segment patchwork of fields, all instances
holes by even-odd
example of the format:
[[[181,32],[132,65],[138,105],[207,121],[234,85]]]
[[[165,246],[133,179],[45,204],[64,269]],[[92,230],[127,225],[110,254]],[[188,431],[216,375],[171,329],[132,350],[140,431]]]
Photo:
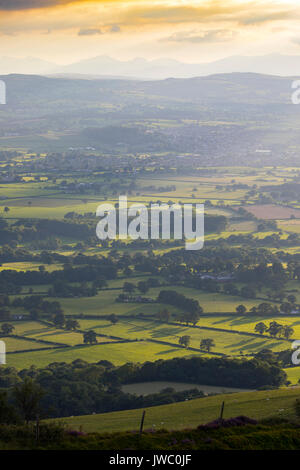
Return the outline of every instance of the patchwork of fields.
[[[107,281],[106,286],[90,297],[48,297],[49,284],[22,285],[21,294],[9,296],[12,301],[20,296],[39,295],[52,302],[58,302],[67,318],[75,318],[80,322],[77,331],[67,331],[48,322],[30,320],[30,313],[22,307],[10,306],[12,316],[20,316],[24,321],[11,321],[14,327],[13,336],[3,336],[7,349],[7,365],[21,369],[33,365],[41,367],[53,362],[70,362],[78,358],[91,362],[106,360],[118,365],[128,362],[141,362],[191,355],[249,357],[266,348],[278,352],[290,349],[292,340],[300,338],[300,315],[265,316],[249,313],[250,309],[268,301],[268,290],[262,286],[256,298],[208,291],[168,283],[161,275],[137,272],[127,276],[120,270],[116,279]],[[291,216],[298,217],[299,209],[296,202],[292,208],[274,204],[269,205],[256,203],[257,194],[251,199],[248,194],[250,189],[255,187],[257,191],[267,183],[275,186],[293,178],[295,169],[279,168],[270,175],[268,169],[244,169],[236,167],[213,176],[191,176],[137,177],[134,188],[128,196],[128,201],[148,203],[158,200],[164,202],[206,202],[206,213],[216,216],[225,216],[228,220],[225,231],[208,234],[205,240],[218,244],[219,238],[225,239],[235,235],[252,235],[260,240],[277,234],[282,241],[287,240],[290,234],[300,232],[297,220],[292,220]],[[83,194],[62,190],[62,184],[77,184],[78,175],[66,176],[54,180],[57,190],[53,189],[53,182],[41,176],[38,182],[28,175],[21,182],[0,185],[0,209],[8,224],[14,224],[16,220],[35,219],[50,219],[63,220],[67,213],[85,214],[94,213],[99,203],[105,201],[113,204],[117,202],[116,194],[109,187],[99,194]],[[157,314],[167,307],[155,301],[161,289],[170,289],[191,299],[198,301],[204,312],[195,328],[175,321],[182,311],[179,307],[172,305],[167,306],[171,316],[169,323],[157,322]],[[78,241],[69,237],[62,237],[54,253],[58,255],[73,257],[80,252],[90,256],[111,256],[111,247],[88,244],[76,248]],[[122,293],[125,280],[136,285],[150,278],[154,278],[161,283],[159,287],[150,287],[145,295],[154,302],[145,303],[133,302],[116,302],[116,298]],[[12,270],[18,273],[42,270],[51,273],[64,269],[63,263],[53,260],[49,263],[38,261],[5,261],[0,266],[0,272]],[[275,338],[266,333],[262,335],[254,334],[255,325],[261,321],[268,325],[272,320],[293,327],[294,333],[289,340]],[[237,213],[241,207],[265,220],[276,219],[281,235],[269,228],[258,230],[258,221]],[[115,249],[118,255],[148,253],[145,248],[133,248],[129,242]],[[294,295],[296,304],[300,304],[300,285],[298,280],[289,280],[285,288]],[[83,333],[90,330],[96,331],[98,344],[83,345]],[[104,176],[100,173],[88,178],[84,176],[79,180],[83,183],[92,182],[106,184]],[[300,378],[300,368],[287,368],[288,378],[295,384]],[[214,345],[209,353],[200,350],[200,341],[208,338],[213,339]],[[154,256],[162,256],[175,248],[161,246],[153,249]],[[294,255],[300,252],[300,246],[285,246],[284,251]],[[186,349],[178,344],[182,336],[190,336],[190,345]],[[236,313],[237,306],[243,304],[248,312],[242,315]],[[112,324],[107,318],[114,313],[118,318],[117,324]],[[31,248],[33,254],[38,257],[44,248]],[[112,176],[110,181],[112,185],[118,185],[119,177]],[[263,247],[275,254],[279,250],[272,246]],[[121,184],[127,184],[129,180],[124,176]],[[80,283],[70,283],[74,288]],[[236,282],[238,289],[244,286]],[[25,242],[21,248],[28,249]],[[169,187],[166,191],[159,187]],[[278,301],[271,302],[279,306]]]
[[[98,362],[102,360],[108,360],[117,366],[128,362],[142,362],[175,357],[198,355],[204,355],[208,358],[212,355],[239,357],[245,356],[250,357],[254,354],[264,349],[270,349],[277,352],[289,349],[291,342],[283,339],[271,338],[268,334],[262,335],[254,334],[254,326],[260,320],[268,320],[254,317],[246,322],[241,316],[235,315],[221,317],[212,315],[202,317],[197,327],[186,326],[175,323],[167,324],[159,322],[148,317],[143,319],[132,317],[121,317],[116,325],[101,317],[94,320],[79,319],[79,326],[77,331],[69,331],[57,328],[43,322],[31,321],[23,321],[13,322],[14,329],[14,336],[2,338],[6,342],[7,352],[7,365],[20,369],[28,367],[30,364],[41,367],[53,362],[70,362],[79,358],[89,362]],[[97,345],[83,345],[83,331],[93,330],[97,335]],[[205,352],[200,349],[200,341],[206,338],[212,338],[215,344],[210,353]],[[190,342],[189,347],[185,348],[179,344],[179,339],[183,336],[190,336]],[[300,325],[294,318],[284,319],[287,324]],[[295,382],[295,370],[292,382]]]

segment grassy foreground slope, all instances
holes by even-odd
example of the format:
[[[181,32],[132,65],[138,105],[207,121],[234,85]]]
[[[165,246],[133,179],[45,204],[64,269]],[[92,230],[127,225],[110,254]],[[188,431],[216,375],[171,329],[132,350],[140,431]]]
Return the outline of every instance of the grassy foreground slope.
[[[158,429],[162,428],[167,429],[182,429],[195,427],[200,424],[203,424],[218,419],[222,402],[225,401],[224,418],[233,417],[243,415],[256,419],[261,419],[275,416],[279,417],[290,418],[294,416],[294,410],[293,406],[297,398],[300,398],[300,388],[283,388],[278,390],[245,392],[220,395],[178,403],[147,408],[146,413],[144,429]],[[70,429],[81,429],[86,432],[114,432],[119,431],[138,430],[142,414],[142,409],[125,411],[93,415],[64,418],[56,421],[61,421],[67,425]]]

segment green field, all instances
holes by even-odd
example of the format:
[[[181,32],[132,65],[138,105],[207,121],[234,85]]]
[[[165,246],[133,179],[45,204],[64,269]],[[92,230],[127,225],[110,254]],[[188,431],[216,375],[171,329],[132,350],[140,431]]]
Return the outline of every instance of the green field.
[[[300,367],[290,367],[290,368],[283,369],[287,375],[288,379],[291,383],[293,385],[299,384],[298,383],[300,379]]]
[[[187,350],[166,345],[144,342],[120,343],[100,344],[107,341],[105,338],[99,339],[99,345],[71,347],[51,350],[18,354],[10,354],[7,359],[7,366],[15,367],[18,369],[27,368],[34,364],[37,367],[44,367],[53,362],[65,362],[69,363],[79,358],[88,362],[97,362],[103,360],[111,361],[114,365],[121,365],[128,362],[139,362],[154,361],[160,359],[170,359],[174,357],[182,357],[194,355],[201,355],[201,353],[193,353]]]
[[[131,339],[150,339],[178,344],[179,338],[182,336],[187,335],[191,337],[190,347],[199,349],[201,339],[206,338],[213,338],[216,346],[212,351],[230,355],[251,354],[267,348],[277,351],[289,348],[289,343],[277,340],[267,337],[263,338],[241,335],[235,333],[206,330],[178,325],[168,325],[153,321],[145,321],[134,319],[123,320],[113,326],[108,321],[100,321],[84,320],[80,322],[81,326],[85,329],[92,329],[98,333]],[[199,323],[204,324],[204,319]]]
[[[266,334],[262,336],[255,336],[243,334],[237,332],[253,333],[255,324],[261,321],[270,322],[271,318],[237,316],[239,315],[221,316],[208,315],[201,318],[198,324],[200,328],[187,326],[179,324],[166,324],[149,318],[145,319],[134,317],[127,318],[122,315],[116,325],[105,319],[97,319],[93,320],[79,319],[79,330],[84,331],[91,329],[98,334],[98,346],[83,346],[83,334],[79,331],[68,331],[64,329],[60,329],[45,323],[30,321],[24,321],[12,322],[15,328],[14,333],[25,338],[18,340],[9,337],[9,352],[30,349],[30,339],[49,342],[49,348],[57,344],[66,345],[63,349],[44,351],[39,354],[29,355],[25,353],[9,356],[9,364],[21,368],[28,366],[31,359],[36,366],[40,367],[52,362],[70,362],[78,358],[91,362],[97,362],[102,359],[107,359],[117,365],[129,362],[143,362],[156,359],[199,354],[207,354],[200,351],[200,341],[205,338],[212,338],[215,344],[211,352],[233,356],[252,355],[264,349],[270,349],[276,352],[291,348],[290,342],[280,339],[275,339]],[[300,322],[293,317],[283,318],[277,317],[276,321],[295,327],[295,339],[300,331]],[[179,337],[190,336],[190,347],[198,350],[183,349],[179,344]],[[40,347],[44,347],[44,343],[33,343],[33,349]],[[125,343],[115,342],[116,338],[126,341],[134,341]],[[22,347],[26,345],[28,339],[27,347]],[[100,345],[108,342],[112,343]]]
[[[82,313],[90,315],[108,315],[112,313],[119,315],[135,315],[139,313],[155,314],[166,306],[156,303],[152,304],[122,303],[115,302],[115,300],[122,291],[106,290],[102,290],[94,297],[75,299],[53,299],[61,302],[63,308],[66,314],[75,315]],[[156,299],[160,291],[164,289],[170,290],[175,290],[191,298],[198,300],[205,313],[233,313],[238,305],[244,304],[248,310],[252,307],[258,305],[263,301],[255,299],[252,300],[240,298],[242,297],[215,293],[207,293],[199,291],[195,289],[175,286],[177,287],[168,287],[152,288],[147,293],[147,297]],[[179,309],[167,306],[171,313],[180,313]]]
[[[298,316],[287,315],[277,316],[269,316],[246,314],[243,316],[236,314],[237,315],[219,316],[207,315],[201,318],[198,323],[199,326],[206,326],[212,328],[221,328],[227,330],[236,330],[238,331],[254,333],[254,329],[256,324],[260,322],[264,323],[268,326],[270,322],[275,321],[283,325],[287,325],[292,326],[295,332],[291,339],[298,339],[300,336],[300,317]],[[268,332],[263,336],[269,337]],[[286,344],[288,348],[288,343],[286,343]]]
[[[49,345],[46,344],[41,342],[32,341],[29,339],[25,339],[9,337],[1,337],[1,340],[5,342],[7,352],[22,351],[44,348],[49,348]],[[7,356],[7,361],[9,364],[10,360],[10,356]],[[22,355],[23,354],[17,354],[21,359]],[[31,354],[29,353],[23,353],[26,354]]]
[[[52,342],[65,344],[69,346],[75,346],[83,343],[83,336],[81,333],[75,332],[67,332],[59,330],[55,329],[50,329],[47,331],[30,336],[41,340]]]
[[[154,428],[155,429],[163,428],[168,429],[182,429],[195,427],[200,424],[204,424],[218,418],[220,413],[221,403],[225,401],[224,418],[245,415],[255,419],[261,419],[273,416],[284,417],[294,417],[293,405],[296,399],[300,397],[300,388],[285,388],[273,391],[246,392],[223,395],[219,395],[173,404],[147,408],[146,413],[144,429]],[[66,424],[66,426],[72,429],[81,429],[87,432],[109,432],[138,430],[141,418],[142,411],[140,409],[94,415],[82,416],[60,419],[55,422],[60,421]]]
[[[49,265],[41,263],[29,262],[11,262],[9,263],[3,263],[0,267],[0,272],[4,270],[26,271],[38,271],[40,266],[42,266],[49,272],[55,271],[61,269],[62,269],[62,265],[53,263],[54,264]]]
[[[213,338],[215,345],[211,352],[233,356],[251,355],[267,347],[276,352],[290,348],[290,342],[270,338],[266,333],[264,337],[241,335],[230,330],[253,334],[255,324],[263,320],[267,324],[272,320],[292,326],[295,330],[293,340],[300,336],[300,317],[290,316],[271,318],[251,315],[247,313],[243,316],[235,314],[237,305],[243,304],[248,310],[267,299],[267,289],[262,289],[258,294],[262,299],[247,299],[222,293],[211,293],[192,288],[175,285],[170,286],[163,276],[146,273],[135,273],[127,278],[119,270],[119,278],[108,281],[107,286],[94,297],[68,298],[46,298],[60,303],[65,314],[77,317],[84,315],[99,317],[94,320],[79,320],[81,330],[93,329],[99,334],[98,341],[112,343],[93,346],[78,346],[83,344],[83,332],[71,332],[38,322],[13,322],[16,334],[27,340],[8,338],[7,343],[9,352],[22,350],[22,345],[34,345],[31,350],[50,342],[48,351],[8,355],[9,363],[19,368],[28,367],[32,364],[43,366],[55,361],[71,361],[80,358],[93,363],[105,358],[117,365],[130,361],[139,362],[203,353],[183,349],[178,345],[179,337],[186,335],[191,337],[190,346],[198,350],[202,338]],[[230,168],[219,167],[214,176],[157,176],[149,170],[149,177],[136,176],[134,188],[128,196],[128,201],[148,203],[152,201],[201,202],[208,199],[211,203],[207,208],[207,212],[213,215],[224,215],[229,219],[225,232],[208,234],[207,241],[218,241],[219,237],[226,238],[232,235],[251,233],[260,239],[277,232],[273,230],[257,232],[257,221],[237,219],[236,209],[243,204],[247,189],[235,189],[232,184],[247,184],[249,188],[280,184],[296,175],[292,168],[288,170],[279,167],[270,175],[270,168],[255,169],[234,167]],[[94,213],[99,203],[105,200],[114,204],[117,200],[116,192],[108,187],[105,174],[100,172],[87,176],[65,171],[57,180],[57,191],[50,175],[49,181],[46,174],[24,173],[22,183],[0,184],[0,211],[11,225],[19,218],[63,218],[67,212]],[[199,302],[205,313],[197,325],[209,329],[193,328],[180,325],[163,324],[153,320],[157,313],[164,308],[170,310],[173,322],[182,311],[174,306],[152,303],[120,303],[116,301],[125,281],[136,284],[154,276],[163,283],[160,287],[150,288],[145,296],[155,300],[162,289],[173,290]],[[42,264],[49,273],[64,267],[57,261],[48,265],[33,261],[18,261],[2,263],[0,270],[37,271]],[[92,191],[82,194],[77,190],[63,191],[59,185],[63,180],[68,183],[97,182],[106,187],[98,194]],[[78,240],[61,238],[61,247],[54,252],[67,256],[74,254]],[[94,256],[101,255],[110,256],[112,248],[101,248],[97,245],[89,244],[82,249],[84,254]],[[289,232],[298,231],[298,220],[278,221],[282,230],[281,239],[286,239]],[[50,285],[22,286],[22,294],[28,294],[30,289],[35,293],[46,295]],[[286,288],[294,292],[298,303],[300,303],[300,285],[298,281],[289,281]],[[109,181],[114,184],[132,182],[131,178],[115,174]],[[117,250],[120,254],[133,254],[139,251],[128,243]],[[298,369],[288,369],[289,378],[293,383],[297,382]],[[162,246],[152,251],[161,256],[174,248]],[[120,321],[114,326],[104,318],[115,313]],[[11,314],[28,314],[23,309],[10,306]],[[51,350],[51,343],[65,344],[65,348]],[[161,191],[157,188],[175,185],[175,191]],[[24,155],[16,159],[17,165],[32,157]],[[136,342],[121,343],[110,338],[112,336]],[[300,248],[292,246],[286,248],[285,252],[294,253]],[[31,253],[39,256],[40,250],[30,247]],[[37,183],[32,181],[34,176],[42,177]],[[256,195],[247,202],[256,203]],[[174,346],[158,343],[159,341],[179,346]],[[141,295],[137,289],[133,295]],[[10,207],[6,214],[4,206]],[[10,300],[20,296],[11,295]],[[277,251],[272,246],[269,251]],[[147,315],[147,320],[141,318]]]

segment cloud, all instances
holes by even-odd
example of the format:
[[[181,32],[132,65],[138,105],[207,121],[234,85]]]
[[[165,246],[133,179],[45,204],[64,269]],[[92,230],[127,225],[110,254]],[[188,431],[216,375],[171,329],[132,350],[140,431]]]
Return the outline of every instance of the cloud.
[[[229,30],[210,30],[208,31],[199,31],[201,32],[191,31],[177,32],[168,37],[163,39],[163,41],[172,42],[178,42],[201,43],[207,43],[222,42],[232,40],[237,34],[236,32]]]
[[[284,10],[286,11],[280,10],[282,11],[275,11],[273,12],[271,11],[260,14],[254,14],[250,16],[248,15],[242,15],[239,19],[239,23],[243,25],[257,25],[257,24],[269,22],[274,21],[283,21],[283,20],[295,18],[295,16],[299,16],[299,11],[297,15],[294,10],[290,11],[291,10]]]
[[[177,33],[170,37],[169,41],[204,42],[218,41],[218,35],[222,35],[226,30],[241,30],[251,29],[256,26],[262,27],[271,22],[283,22],[287,31],[289,22],[300,20],[300,10],[288,2],[285,6],[274,3],[269,0],[250,0],[242,3],[237,0],[203,0],[196,3],[191,0],[183,4],[182,0],[148,0],[0,0],[0,33],[7,34],[50,30],[54,31],[66,31],[84,36],[100,34],[96,29],[101,29],[102,33],[135,32],[141,32],[142,28],[148,29],[147,33],[165,30],[167,35],[172,31],[175,24],[177,30],[184,29],[184,25],[189,25],[190,29],[195,28],[203,30],[206,35],[196,33],[181,39],[182,33]],[[53,7],[48,10],[46,16],[43,7]],[[28,12],[29,7],[36,9]],[[215,29],[215,33],[211,33],[211,29]],[[65,9],[54,8],[59,6]]]
[[[102,29],[94,28],[89,28],[85,29],[80,29],[78,33],[78,36],[91,36],[101,34],[103,34],[101,30]]]
[[[37,9],[52,6],[67,4],[72,2],[72,0],[0,0],[0,10],[8,11],[15,10]]]
[[[0,10],[5,11],[18,11],[32,9],[39,9],[51,7],[60,6],[76,3],[96,3],[100,4],[111,3],[125,3],[133,1],[131,0],[0,0]]]
[[[121,31],[121,30],[120,26],[115,24],[116,25],[111,25],[109,29],[110,32],[113,33],[117,33]]]
[[[100,35],[106,33],[117,33],[121,31],[121,29],[119,25],[102,25],[101,28],[95,27],[81,28],[78,33],[78,36],[89,36]]]

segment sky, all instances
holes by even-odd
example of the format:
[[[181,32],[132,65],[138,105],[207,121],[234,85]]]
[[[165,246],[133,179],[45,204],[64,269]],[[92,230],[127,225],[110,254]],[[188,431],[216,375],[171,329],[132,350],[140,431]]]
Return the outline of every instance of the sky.
[[[261,55],[273,53],[300,54],[300,0],[126,0],[0,0],[0,56],[19,57],[36,57],[60,64],[67,64],[99,55],[107,55],[124,61],[138,57],[149,59],[169,58],[191,63],[208,62],[233,55]]]

